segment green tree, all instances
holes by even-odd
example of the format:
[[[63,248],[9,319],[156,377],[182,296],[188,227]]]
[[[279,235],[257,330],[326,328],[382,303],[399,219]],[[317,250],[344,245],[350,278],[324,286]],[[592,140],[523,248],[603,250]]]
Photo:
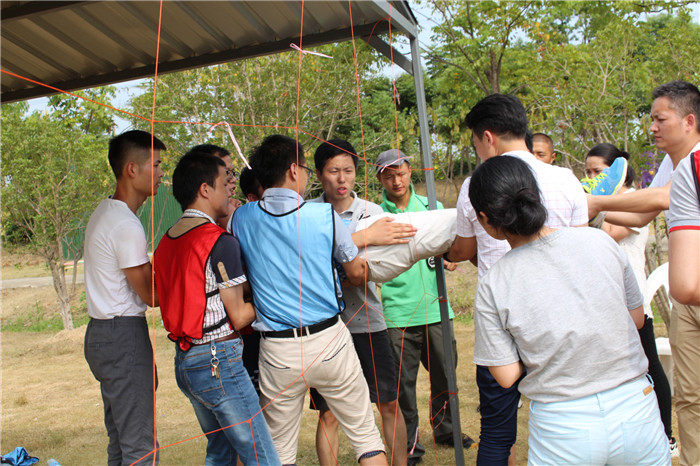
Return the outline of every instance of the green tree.
[[[107,194],[111,186],[111,176],[105,155],[106,133],[112,126],[111,114],[103,107],[68,96],[55,96],[50,99],[50,105],[46,112],[26,115],[27,107],[25,103],[3,105],[1,120],[3,135],[3,177],[1,186],[3,219],[20,227],[28,237],[30,247],[45,259],[53,279],[53,285],[59,299],[59,310],[65,329],[73,329],[73,322],[70,303],[75,291],[75,286],[69,287],[66,280],[64,246],[72,242],[77,244],[77,250],[72,253],[76,259],[82,255],[82,231],[97,202]],[[87,91],[83,94],[93,99],[107,99],[114,93],[109,87]]]

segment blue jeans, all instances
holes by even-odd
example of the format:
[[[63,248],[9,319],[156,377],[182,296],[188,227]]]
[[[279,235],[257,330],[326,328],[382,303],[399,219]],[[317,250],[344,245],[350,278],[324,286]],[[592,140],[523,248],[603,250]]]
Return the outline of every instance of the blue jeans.
[[[528,465],[562,465],[566,464],[585,465],[671,465],[668,441],[660,418],[657,400],[649,379],[644,375],[612,389],[588,396],[567,401],[545,403],[534,401],[530,402]]]
[[[519,381],[507,389],[500,386],[486,366],[477,366],[476,380],[479,391],[480,403],[481,425],[480,441],[477,456],[477,466],[507,466],[511,448],[516,441],[517,431],[517,419],[518,403],[520,399],[520,394],[518,390]]]
[[[205,465],[235,465],[238,455],[244,465],[253,464],[279,465],[280,462],[260,406],[258,397],[247,372],[242,363],[242,344],[240,339],[216,343],[216,355],[219,360],[219,377],[212,376],[211,367],[211,346],[207,344],[192,347],[187,351],[176,348],[175,365],[176,379],[179,387],[191,402],[200,425],[208,440]]]

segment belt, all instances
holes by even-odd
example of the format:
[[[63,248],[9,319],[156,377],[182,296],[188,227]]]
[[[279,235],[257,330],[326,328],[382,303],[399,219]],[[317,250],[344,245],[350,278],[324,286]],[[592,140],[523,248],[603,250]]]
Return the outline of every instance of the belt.
[[[217,339],[203,343],[191,343],[191,346],[194,346],[209,345],[213,343],[218,343],[236,339],[241,337],[238,331],[234,331],[233,333]]]
[[[299,328],[294,328],[285,330],[277,331],[261,332],[261,335],[266,338],[288,338],[311,335],[317,333],[333,326],[338,320],[338,315],[331,318],[312,325]]]

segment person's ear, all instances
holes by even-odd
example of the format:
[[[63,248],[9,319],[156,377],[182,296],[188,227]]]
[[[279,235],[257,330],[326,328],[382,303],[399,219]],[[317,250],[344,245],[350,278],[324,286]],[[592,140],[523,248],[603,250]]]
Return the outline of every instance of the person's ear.
[[[209,194],[212,187],[210,186],[206,183],[202,183],[199,188],[198,191],[199,196],[203,198],[203,199],[207,199],[209,198]]]
[[[138,165],[137,163],[133,161],[128,161],[124,167],[123,171],[123,175],[127,177],[132,179],[136,177],[138,173],[139,169]]]
[[[684,127],[688,132],[692,132],[697,126],[697,120],[696,116],[692,113],[687,114],[684,118],[683,116],[682,122],[683,120]]]
[[[481,139],[482,142],[486,142],[489,146],[493,146],[495,140],[494,135],[495,134],[488,130],[485,130]]]

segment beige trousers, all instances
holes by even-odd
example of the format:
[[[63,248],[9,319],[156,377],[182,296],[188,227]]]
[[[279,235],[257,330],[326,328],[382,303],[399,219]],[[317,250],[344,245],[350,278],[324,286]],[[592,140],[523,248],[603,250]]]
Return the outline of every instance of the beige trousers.
[[[386,451],[374,418],[368,388],[353,343],[352,336],[340,319],[334,326],[315,334],[299,338],[261,338],[259,358],[261,402],[267,423],[282,464],[296,464],[298,436],[300,428],[305,394],[309,387],[316,388],[326,401],[342,427],[355,451],[358,460],[362,454],[373,451]]]
[[[673,300],[671,317],[670,340],[674,366],[674,391],[680,443],[680,464],[684,466],[700,466],[700,307],[680,304]]]

